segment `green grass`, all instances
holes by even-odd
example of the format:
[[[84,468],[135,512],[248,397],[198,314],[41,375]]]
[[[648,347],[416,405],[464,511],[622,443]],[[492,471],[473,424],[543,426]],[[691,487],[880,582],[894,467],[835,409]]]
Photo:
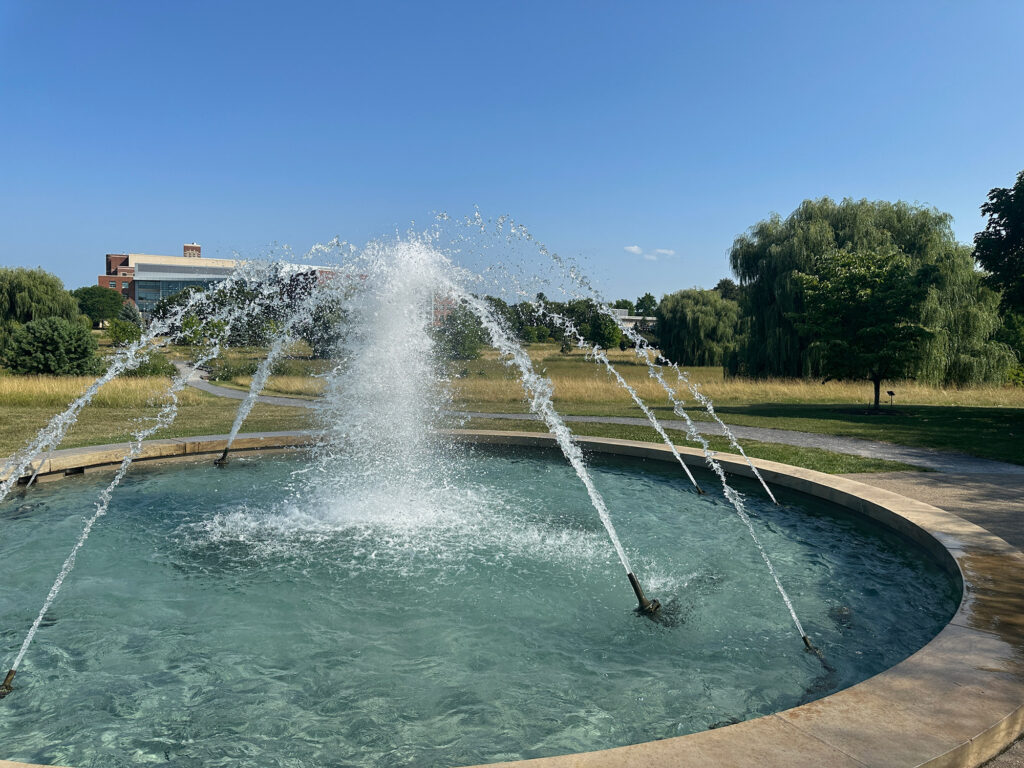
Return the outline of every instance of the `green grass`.
[[[887,383],[884,388],[896,390],[896,406],[885,405],[877,412],[869,407],[871,388],[868,382],[820,382],[801,380],[764,380],[724,379],[720,368],[690,368],[689,375],[713,401],[717,412],[727,424],[783,429],[864,439],[964,453],[1024,465],[1024,387],[983,386],[960,389],[944,389],[913,382]],[[578,354],[562,355],[540,344],[529,348],[537,368],[545,372],[554,382],[554,404],[561,414],[595,416],[642,416],[628,396],[602,368]],[[528,410],[520,388],[508,369],[491,353],[478,360],[453,364],[456,407],[474,412],[522,413]],[[647,368],[626,352],[609,352],[617,369],[661,419],[676,419],[662,388],[647,375]],[[665,374],[695,420],[710,420],[672,372]]]
[[[896,462],[835,453],[815,448],[807,448],[748,440],[738,440],[747,456],[779,462],[831,474],[907,471],[919,470],[920,468]],[[661,443],[661,438],[652,427],[578,422],[569,425],[575,434],[581,435],[645,441]],[[535,432],[547,432],[546,426],[538,421],[473,418],[458,426],[468,429]],[[712,450],[727,453],[736,453],[725,437],[707,436]],[[665,430],[676,446],[700,447],[688,441],[684,433],[676,430]]]

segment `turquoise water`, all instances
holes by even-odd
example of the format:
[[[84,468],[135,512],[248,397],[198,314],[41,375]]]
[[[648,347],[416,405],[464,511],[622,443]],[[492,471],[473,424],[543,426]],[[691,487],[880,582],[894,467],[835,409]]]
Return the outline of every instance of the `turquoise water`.
[[[583,488],[564,461],[546,452],[458,451],[446,473],[432,481],[341,491],[297,455],[237,459],[222,471],[208,465],[134,468],[91,537],[18,672],[14,693],[0,704],[0,758],[80,766],[450,766],[589,750],[679,735],[776,711],[855,683],[901,660],[929,640],[954,612],[959,593],[950,578],[909,542],[801,495],[777,488],[781,507],[761,502],[757,487],[742,484],[755,525],[806,628],[835,671],[829,674],[804,648],[746,530],[719,492],[697,497],[676,466],[594,458],[594,477],[647,594],[672,605],[673,627],[634,616],[635,598]],[[9,665],[107,476],[98,474],[41,486],[0,505],[0,664]]]

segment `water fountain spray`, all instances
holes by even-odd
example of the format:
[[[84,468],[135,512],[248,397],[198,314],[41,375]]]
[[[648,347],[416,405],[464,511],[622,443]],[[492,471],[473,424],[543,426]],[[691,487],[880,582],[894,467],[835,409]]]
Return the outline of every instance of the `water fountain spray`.
[[[83,547],[95,523],[106,514],[114,491],[127,473],[136,457],[142,453],[144,441],[160,429],[170,426],[177,416],[178,404],[178,394],[187,383],[192,371],[183,371],[175,376],[167,392],[168,400],[156,416],[150,419],[150,425],[136,432],[128,453],[123,457],[121,465],[111,482],[100,494],[94,513],[86,522],[78,539],[66,559],[25,639],[0,688],[0,699],[12,693],[12,681],[47,612],[58,595],[63,583],[74,567],[79,550]],[[242,315],[252,311],[252,304],[239,307],[228,305],[209,319],[212,326],[223,323],[223,327],[196,361],[196,365],[201,365],[219,354],[223,340],[227,338],[233,324]]]
[[[142,337],[116,353],[106,372],[96,379],[84,393],[73,401],[65,410],[53,417],[50,421],[23,450],[16,452],[0,469],[0,476],[7,475],[0,483],[0,502],[5,498],[37,457],[42,456],[29,481],[35,477],[75,423],[81,410],[89,404],[100,388],[121,374],[136,369],[152,351],[165,345],[170,340],[169,331],[178,325],[187,313],[198,308],[204,308],[210,299],[205,292],[198,292],[189,297],[183,305],[174,309],[166,318],[154,319]],[[266,268],[257,265],[243,264],[235,272],[220,283],[220,287],[230,290],[236,285],[254,283],[258,285]]]
[[[700,495],[705,493],[697,482],[688,466],[683,460],[671,439],[667,434],[655,415],[613,365],[604,350],[599,345],[589,345],[572,322],[567,318],[557,313],[550,312],[543,302],[531,302],[540,314],[558,325],[572,337],[577,347],[587,350],[587,355],[603,364],[608,372],[614,377],[619,386],[625,390],[648,419]]]
[[[517,368],[532,411],[542,418],[567,459],[584,485],[626,572],[630,584],[638,601],[637,612],[651,618],[660,612],[660,602],[646,597],[632,568],[612,522],[605,501],[595,486],[588,471],[580,448],[562,419],[554,409],[552,401],[553,386],[550,380],[535,371],[531,360],[521,345],[514,341],[511,333],[480,299],[470,294],[460,293],[453,289],[454,295],[477,315],[491,339],[493,345],[499,350],[506,364]]]

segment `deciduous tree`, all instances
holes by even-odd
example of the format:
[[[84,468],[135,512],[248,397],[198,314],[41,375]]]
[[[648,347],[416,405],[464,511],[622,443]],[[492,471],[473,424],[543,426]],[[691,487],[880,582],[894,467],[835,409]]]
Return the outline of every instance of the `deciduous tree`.
[[[814,260],[812,273],[794,272],[793,279],[803,290],[803,307],[790,318],[797,328],[811,340],[809,351],[815,359],[817,369],[828,378],[851,379],[866,378],[874,384],[874,408],[880,407],[880,382],[911,375],[919,365],[930,331],[919,322],[930,282],[927,266],[916,266],[908,256],[891,246],[858,250],[836,249]]]
[[[1005,308],[1024,313],[1024,170],[1021,170],[1012,188],[993,188],[988,195],[988,201],[981,206],[981,213],[989,217],[985,230],[975,235],[974,257],[982,267],[990,273],[990,281],[1002,291],[1002,301]]]

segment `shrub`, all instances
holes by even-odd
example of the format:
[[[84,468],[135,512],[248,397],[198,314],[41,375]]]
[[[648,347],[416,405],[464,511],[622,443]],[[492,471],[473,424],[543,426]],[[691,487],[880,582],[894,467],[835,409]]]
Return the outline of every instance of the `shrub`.
[[[106,333],[112,344],[117,347],[124,347],[139,340],[142,332],[140,326],[126,320],[116,318],[109,321],[109,325]]]
[[[153,351],[148,358],[135,368],[122,374],[123,376],[132,377],[169,377],[174,376],[177,372],[174,366],[166,356],[161,353]]]
[[[3,352],[3,364],[14,373],[33,374],[79,375],[96,373],[100,367],[100,360],[96,354],[97,344],[91,332],[79,324],[57,317],[49,317],[17,326],[11,334]]]

